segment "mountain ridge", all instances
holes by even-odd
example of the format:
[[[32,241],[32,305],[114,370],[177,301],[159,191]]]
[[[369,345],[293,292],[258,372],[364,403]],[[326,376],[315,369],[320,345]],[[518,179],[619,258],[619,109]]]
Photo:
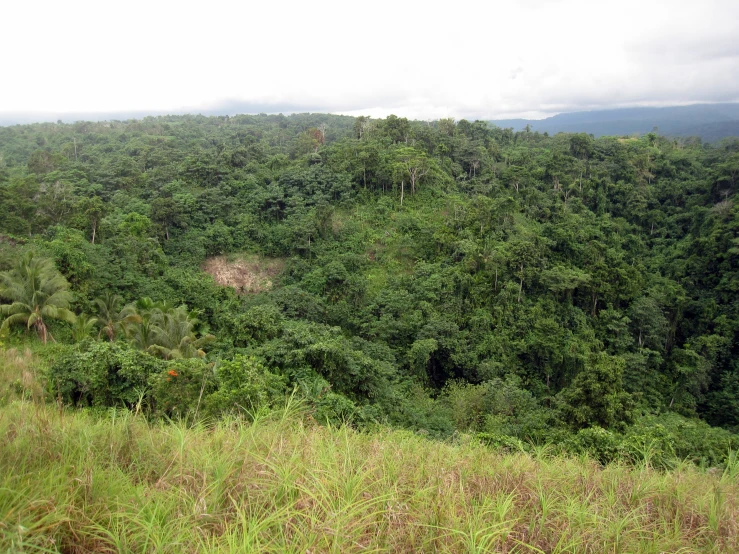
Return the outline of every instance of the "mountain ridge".
[[[597,136],[643,134],[656,130],[660,135],[680,137],[697,136],[708,143],[732,136],[739,136],[739,103],[724,103],[722,104],[695,104],[691,105],[655,108],[646,107],[561,113],[541,120],[513,119],[489,120],[498,127],[522,130],[529,124],[531,130],[553,134],[561,132],[573,133],[582,132]]]

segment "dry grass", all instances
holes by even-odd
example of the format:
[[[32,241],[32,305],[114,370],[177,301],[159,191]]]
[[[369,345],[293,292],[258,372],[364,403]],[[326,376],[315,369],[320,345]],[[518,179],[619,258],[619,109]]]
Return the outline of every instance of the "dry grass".
[[[38,361],[28,349],[23,351],[13,348],[7,350],[0,348],[0,406],[14,399],[28,399],[38,401],[42,399],[44,392],[38,377]]]
[[[240,293],[256,293],[271,290],[274,285],[274,280],[284,268],[284,260],[243,254],[235,256],[219,256],[210,258],[203,264],[202,269],[213,277],[218,284],[231,287]]]

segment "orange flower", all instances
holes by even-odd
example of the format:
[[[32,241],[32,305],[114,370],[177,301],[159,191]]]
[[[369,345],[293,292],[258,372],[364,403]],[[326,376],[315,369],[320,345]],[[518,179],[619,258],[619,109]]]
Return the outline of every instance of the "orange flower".
[[[178,375],[178,373],[174,370],[169,370],[167,374],[173,377],[179,376]]]

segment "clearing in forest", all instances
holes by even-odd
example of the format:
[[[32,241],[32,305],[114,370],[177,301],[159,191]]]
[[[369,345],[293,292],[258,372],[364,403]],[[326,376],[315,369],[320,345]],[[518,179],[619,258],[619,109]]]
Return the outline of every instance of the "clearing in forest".
[[[284,260],[277,258],[269,258],[253,254],[237,254],[226,256],[218,256],[207,259],[201,268],[213,277],[218,284],[232,287],[239,293],[256,293],[271,290],[274,285],[274,279],[284,268]]]

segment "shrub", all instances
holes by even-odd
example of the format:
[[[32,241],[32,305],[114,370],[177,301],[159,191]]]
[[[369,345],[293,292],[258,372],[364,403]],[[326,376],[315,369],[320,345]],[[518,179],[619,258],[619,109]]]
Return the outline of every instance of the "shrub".
[[[480,425],[483,418],[487,388],[485,385],[475,385],[455,380],[447,383],[442,393],[442,399],[449,407],[457,429],[465,431],[472,429],[477,429]],[[417,341],[414,346],[419,342],[421,341]]]
[[[337,426],[353,422],[357,409],[354,403],[343,395],[331,392],[327,392],[320,397],[315,402],[315,409],[314,416],[317,421],[324,424],[329,424]]]
[[[618,435],[608,430],[596,426],[582,429],[565,443],[565,447],[569,450],[578,453],[587,453],[600,462],[604,464],[618,459],[621,448],[621,441]]]
[[[166,367],[165,362],[143,352],[134,349],[125,343],[85,341],[76,348],[61,355],[51,366],[49,372],[49,379],[55,395],[60,395],[64,401],[80,406],[120,406],[135,407],[145,396],[150,376],[160,372]]]
[[[517,438],[502,434],[494,433],[482,432],[477,434],[474,436],[484,444],[497,449],[502,449],[509,452],[515,452],[524,451],[525,449],[524,443]]]
[[[739,444],[739,436],[723,429],[712,427],[698,419],[686,418],[674,413],[668,413],[657,416],[647,416],[639,419],[626,431],[624,441],[624,453],[633,460],[648,460],[655,466],[669,467],[675,459],[682,460],[687,459],[702,466],[719,466],[724,464],[730,451],[736,449]]]
[[[203,401],[216,391],[217,385],[212,363],[207,363],[201,359],[191,358],[170,362],[164,370],[152,376],[150,380],[154,413],[174,418],[186,416],[190,414],[196,415],[201,412]]]
[[[218,390],[209,395],[206,403],[208,411],[214,415],[236,412],[253,413],[264,407],[271,407],[279,400],[284,398],[286,391],[287,379],[283,376],[272,373],[266,369],[260,360],[252,356],[240,355],[231,360],[221,360],[215,368]]]

